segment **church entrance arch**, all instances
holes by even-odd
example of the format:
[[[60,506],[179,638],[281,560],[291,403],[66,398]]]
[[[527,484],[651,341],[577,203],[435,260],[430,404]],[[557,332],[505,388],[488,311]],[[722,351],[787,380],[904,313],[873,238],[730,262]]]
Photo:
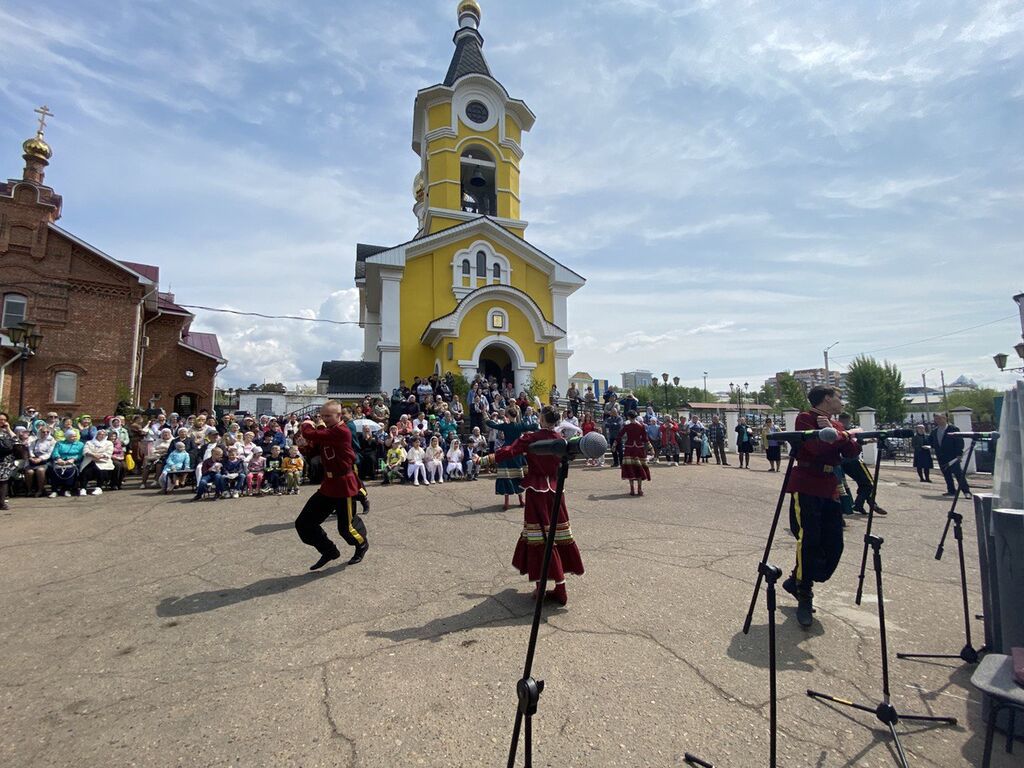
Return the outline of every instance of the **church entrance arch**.
[[[481,352],[479,360],[479,372],[488,379],[492,377],[500,384],[504,381],[511,381],[514,387],[516,385],[514,368],[510,351],[503,345],[497,344],[490,344]]]

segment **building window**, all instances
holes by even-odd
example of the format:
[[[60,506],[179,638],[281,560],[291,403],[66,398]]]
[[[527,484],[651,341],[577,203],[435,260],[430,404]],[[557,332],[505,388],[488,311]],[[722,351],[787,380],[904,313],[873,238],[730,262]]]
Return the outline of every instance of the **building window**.
[[[486,278],[486,264],[487,260],[485,251],[477,251],[476,258],[476,274],[478,278]]]
[[[2,317],[0,320],[0,328],[7,329],[11,328],[25,321],[27,306],[27,298],[23,295],[11,293],[4,296],[3,302]]]
[[[469,259],[463,259],[461,268],[463,276],[469,276],[471,271]]]
[[[492,266],[492,273],[493,283],[501,283],[501,265],[496,262]]]
[[[195,370],[190,368],[185,370],[184,374],[185,378],[190,379],[194,378],[195,376]]]
[[[70,371],[58,371],[54,376],[53,396],[52,401],[55,403],[75,403],[77,398],[77,384],[78,374]]]
[[[501,309],[494,308],[488,311],[488,330],[496,332],[508,332],[508,313]]]

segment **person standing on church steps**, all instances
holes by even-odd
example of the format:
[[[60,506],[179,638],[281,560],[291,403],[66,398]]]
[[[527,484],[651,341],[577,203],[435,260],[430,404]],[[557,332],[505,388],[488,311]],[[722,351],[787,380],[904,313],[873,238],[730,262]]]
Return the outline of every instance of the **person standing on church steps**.
[[[355,551],[348,563],[352,565],[361,562],[368,548],[367,532],[364,524],[356,512],[355,499],[361,489],[353,469],[356,458],[352,445],[352,434],[342,420],[341,406],[337,401],[329,400],[321,408],[319,425],[308,419],[301,424],[300,435],[307,445],[319,450],[323,471],[323,479],[319,488],[307,501],[295,522],[297,533],[303,542],[317,549],[321,557],[309,570],[316,570],[341,556],[338,548],[323,530],[322,525],[332,512],[337,512],[339,532],[344,540],[355,547]]]

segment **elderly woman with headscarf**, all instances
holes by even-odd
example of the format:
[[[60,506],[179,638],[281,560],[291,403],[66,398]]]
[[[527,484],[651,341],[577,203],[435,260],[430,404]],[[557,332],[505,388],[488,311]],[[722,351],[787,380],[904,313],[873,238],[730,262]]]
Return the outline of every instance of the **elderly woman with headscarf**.
[[[111,490],[121,490],[126,472],[125,457],[127,449],[127,444],[120,439],[116,431],[110,430],[107,437],[112,446],[111,460],[113,467],[110,474],[108,488]]]
[[[102,485],[109,482],[114,466],[112,461],[113,449],[113,444],[107,437],[107,429],[99,428],[94,438],[86,442],[83,451],[83,461],[81,467],[81,489],[86,490],[89,483],[95,480],[96,486],[92,495],[102,495]]]
[[[63,440],[55,444],[51,458],[49,477],[52,490],[48,497],[54,498],[60,495],[85,495],[85,490],[80,487],[80,465],[83,459],[84,445],[79,439],[78,432],[72,428],[68,428],[63,431]]]
[[[167,455],[172,449],[173,443],[173,434],[169,428],[163,428],[159,434],[158,438],[152,445],[150,452],[146,457],[145,461],[142,468],[142,479],[141,488],[148,488],[148,480],[151,473],[159,473],[162,469],[162,467]]]
[[[115,415],[110,418],[108,423],[107,436],[111,442],[117,441],[126,446],[129,442],[130,436],[128,431],[125,427],[122,417]]]
[[[30,442],[28,456],[24,474],[28,496],[36,495],[41,498],[45,493],[47,468],[56,442],[51,433],[51,428],[49,424],[44,424],[38,427],[36,437]]]

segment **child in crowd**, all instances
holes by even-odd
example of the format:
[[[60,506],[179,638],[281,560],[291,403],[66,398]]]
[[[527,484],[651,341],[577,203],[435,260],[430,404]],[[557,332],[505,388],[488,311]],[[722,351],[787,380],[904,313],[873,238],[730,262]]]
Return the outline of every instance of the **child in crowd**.
[[[444,483],[444,451],[440,446],[438,436],[431,437],[429,445],[426,451],[426,459],[425,466],[428,483],[432,480],[439,483]]]
[[[237,447],[233,447],[228,450],[228,457],[223,466],[223,473],[227,486],[230,490],[230,498],[239,498],[241,491],[245,489],[247,476],[247,469],[245,464],[240,457]]]
[[[210,453],[210,457],[203,461],[201,468],[201,475],[193,501],[201,500],[212,483],[216,490],[215,499],[221,499],[225,489],[225,480],[222,474],[222,466],[223,451],[219,446],[215,446]]]
[[[276,445],[272,445],[270,451],[270,455],[266,457],[265,480],[274,495],[280,495],[283,478],[283,458],[280,446]]]
[[[264,473],[266,462],[262,454],[262,448],[257,445],[252,445],[251,452],[251,456],[247,463],[247,471],[246,475],[247,491],[248,495],[261,495],[263,490],[263,485]]]
[[[287,456],[282,459],[282,468],[285,475],[287,494],[299,494],[299,487],[304,467],[304,461],[300,454],[297,446],[292,445]]]
[[[463,468],[462,463],[464,454],[461,448],[460,440],[457,438],[453,438],[449,449],[447,453],[447,463],[446,472],[449,479],[463,477]]]
[[[166,494],[173,488],[180,488],[185,477],[181,473],[188,472],[191,468],[191,459],[185,448],[185,442],[179,441],[174,444],[174,450],[168,453],[163,468],[159,477],[159,484]],[[169,476],[174,472],[174,477]]]
[[[385,463],[384,484],[389,484],[401,480],[404,465],[407,459],[407,454],[401,440],[396,440],[392,444],[387,453]]]
[[[412,441],[412,446],[407,453],[408,477],[414,479],[414,485],[419,486],[419,480],[421,475],[426,484],[430,484],[424,465],[424,460],[426,453],[420,446],[420,437],[414,437]]]

